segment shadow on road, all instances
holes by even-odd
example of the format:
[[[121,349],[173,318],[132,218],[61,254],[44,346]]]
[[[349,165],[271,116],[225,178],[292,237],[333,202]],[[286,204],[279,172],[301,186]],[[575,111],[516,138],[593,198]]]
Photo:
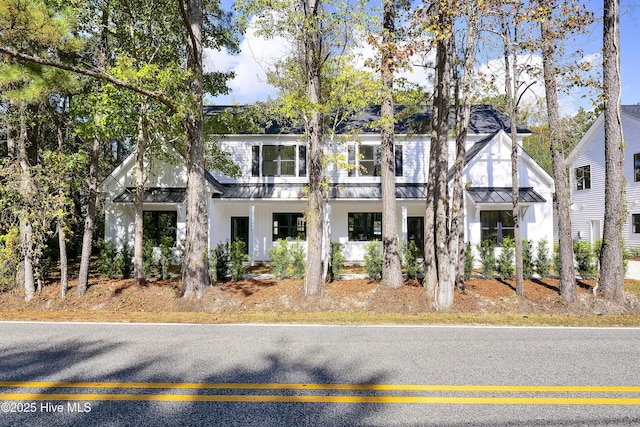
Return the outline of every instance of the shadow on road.
[[[308,425],[319,426],[364,425],[368,417],[383,407],[378,404],[282,403],[262,402],[160,402],[138,401],[90,401],[91,411],[86,413],[68,413],[66,401],[51,401],[55,405],[63,404],[64,413],[24,413],[2,414],[0,425],[77,426],[144,426],[148,425],[271,426],[275,427]],[[128,342],[105,344],[99,341],[77,342],[63,341],[57,344],[41,343],[28,350],[0,347],[0,381],[50,381],[57,378],[61,382],[161,382],[178,383],[187,382],[167,369],[161,374],[148,374],[158,371],[157,366],[167,366],[168,359],[151,355],[144,360],[125,366],[105,366],[93,363],[114,356],[115,360],[132,345]],[[293,378],[305,378],[306,384],[340,384],[344,382],[343,372],[350,367],[341,366],[338,361],[329,365],[313,361],[313,355],[297,360],[287,356],[284,346],[283,351],[262,356],[255,369],[239,366],[212,374],[206,372],[217,372],[216,366],[201,366],[197,368],[202,374],[198,383],[288,383]],[[18,389],[3,387],[0,393],[27,393],[43,396],[53,393],[125,393],[240,394],[273,394],[284,395],[326,393],[322,391],[302,390],[279,390],[271,392],[260,390],[193,390],[90,389],[58,388],[39,389],[35,388]],[[386,374],[381,373],[357,379],[359,384],[379,384],[385,382]],[[38,408],[48,401],[32,400]],[[378,392],[372,391],[367,394],[375,396]],[[184,360],[186,366],[191,366],[190,361]],[[350,391],[339,391],[346,395]],[[4,401],[0,395],[0,403]]]

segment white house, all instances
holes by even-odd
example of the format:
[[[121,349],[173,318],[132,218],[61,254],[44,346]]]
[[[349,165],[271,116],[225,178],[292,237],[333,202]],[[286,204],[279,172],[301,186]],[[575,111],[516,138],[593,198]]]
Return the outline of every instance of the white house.
[[[597,240],[602,238],[604,213],[605,173],[604,144],[604,118],[602,113],[596,120],[571,152],[567,158],[570,174],[571,196],[572,204],[571,209],[572,233],[574,240],[581,240],[593,243]],[[624,175],[626,182],[625,192],[627,215],[623,230],[623,235],[626,245],[634,247],[640,245],[640,105],[624,105],[622,109],[622,119],[624,142]]]
[[[306,144],[300,135],[272,124],[264,134],[238,134],[226,136],[220,143],[242,170],[241,178],[232,179],[214,171],[208,178],[210,184],[208,197],[210,246],[237,238],[245,241],[252,261],[269,261],[268,249],[280,238],[292,240],[305,237],[305,186],[308,181]],[[362,125],[379,120],[379,108],[370,108],[362,116],[340,127],[346,142],[326,143],[325,152],[340,155],[347,162],[354,165],[353,169],[329,167],[329,200],[330,240],[343,243],[346,261],[362,261],[365,243],[381,237],[382,216],[378,150],[380,145],[380,133]],[[472,111],[463,179],[466,184],[465,207],[465,238],[475,244],[490,237],[500,243],[503,237],[513,235],[511,187],[511,138],[504,130],[509,128],[508,118],[490,106],[475,106]],[[409,117],[396,125],[396,171],[397,223],[401,241],[414,240],[419,247],[423,246],[426,186],[429,160],[428,111]],[[185,170],[180,156],[176,154],[174,163],[155,161],[144,203],[145,232],[157,240],[162,234],[169,234],[180,240],[184,234]],[[521,226],[523,238],[553,242],[553,179],[525,152],[520,150],[519,173],[521,206],[523,210]],[[133,159],[129,157],[102,185],[106,200],[105,239],[133,239],[132,177]],[[455,140],[449,140],[450,165],[454,157]],[[518,140],[530,132],[519,126]],[[214,114],[225,107],[209,107],[207,113]],[[351,130],[356,124],[360,130],[356,135]]]

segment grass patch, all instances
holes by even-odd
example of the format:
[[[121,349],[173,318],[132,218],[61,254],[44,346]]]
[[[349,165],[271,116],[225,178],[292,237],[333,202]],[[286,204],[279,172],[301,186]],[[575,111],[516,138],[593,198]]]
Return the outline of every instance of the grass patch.
[[[134,323],[181,323],[214,324],[258,323],[269,324],[323,324],[346,325],[451,325],[502,326],[553,326],[576,327],[640,327],[640,317],[632,315],[592,315],[586,316],[490,313],[483,314],[450,312],[432,313],[423,313],[411,315],[396,313],[307,312],[249,312],[227,313],[185,312],[123,312],[92,310],[63,311],[53,310],[46,310],[36,313],[25,311],[13,311],[3,312],[3,320],[43,321],[76,321]]]

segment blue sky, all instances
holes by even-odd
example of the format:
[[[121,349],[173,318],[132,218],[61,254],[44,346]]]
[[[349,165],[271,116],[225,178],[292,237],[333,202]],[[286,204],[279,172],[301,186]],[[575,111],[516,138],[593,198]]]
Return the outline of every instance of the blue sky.
[[[622,1],[620,26],[621,30],[621,67],[622,89],[622,104],[635,104],[640,103],[640,4],[635,2],[627,1]]]
[[[276,95],[276,91],[265,82],[264,70],[278,58],[286,54],[288,43],[284,39],[265,40],[255,36],[250,29],[243,39],[240,54],[232,56],[226,52],[209,52],[204,62],[218,70],[232,70],[236,72],[236,77],[230,84],[232,91],[229,95],[211,99],[207,102],[217,104],[250,104]],[[640,4],[633,0],[621,0],[621,58],[622,104],[633,104],[640,103],[640,32]],[[588,56],[595,57],[601,54],[602,36],[601,22],[593,26],[591,33],[582,37],[567,48],[581,49]],[[575,91],[570,94],[561,96],[561,105],[565,114],[570,114],[580,107],[591,108],[590,95],[583,99],[581,92]],[[588,0],[584,2],[599,17],[602,13],[602,1]],[[478,57],[478,68],[491,69],[490,64],[493,58],[486,54]],[[427,81],[423,71],[418,70],[414,73],[405,75],[415,81]],[[541,84],[537,90],[537,97],[545,96]],[[232,4],[232,0],[224,0],[225,7]]]

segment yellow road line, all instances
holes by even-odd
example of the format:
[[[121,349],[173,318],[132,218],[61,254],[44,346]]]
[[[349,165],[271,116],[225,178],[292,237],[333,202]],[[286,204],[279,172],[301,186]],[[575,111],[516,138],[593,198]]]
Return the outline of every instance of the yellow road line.
[[[553,393],[640,393],[640,386],[542,386],[508,385],[418,385],[405,384],[401,385],[389,384],[319,384],[255,383],[198,383],[138,382],[70,382],[62,381],[58,382],[44,381],[0,381],[0,387],[35,388],[70,388],[123,389],[197,389],[201,390],[212,389],[223,389],[282,390],[309,390],[372,391],[448,391],[471,392]]]
[[[148,401],[171,402],[267,402],[290,403],[393,403],[416,404],[465,404],[488,405],[640,405],[640,398],[555,398],[551,397],[543,398],[528,398],[456,397],[389,396],[315,396],[311,395],[297,396],[267,395],[187,395],[165,394],[0,394],[0,400],[21,401]]]

